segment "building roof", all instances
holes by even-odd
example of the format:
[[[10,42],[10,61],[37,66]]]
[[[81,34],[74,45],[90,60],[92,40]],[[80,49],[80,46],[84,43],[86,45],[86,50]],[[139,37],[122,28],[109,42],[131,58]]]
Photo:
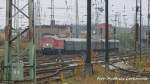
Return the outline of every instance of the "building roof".
[[[81,41],[85,42],[87,40],[84,38],[64,38],[66,42],[67,41]],[[105,39],[92,39],[92,41],[100,41],[105,42]],[[119,42],[119,40],[110,39],[109,42]]]
[[[100,29],[105,29],[106,23],[101,23],[103,24],[97,24],[97,28]],[[108,27],[111,28],[112,28],[112,24],[108,24]]]
[[[86,38],[60,38],[56,36],[48,35],[43,36],[45,37],[49,37],[59,40],[71,41],[82,42],[80,41],[85,42],[86,40]],[[92,41],[100,41],[105,42],[105,39],[92,39]],[[110,39],[109,42],[119,42],[119,40]]]
[[[51,28],[51,25],[36,25],[35,28]],[[55,25],[52,27],[63,28],[67,28],[72,26],[69,25]]]

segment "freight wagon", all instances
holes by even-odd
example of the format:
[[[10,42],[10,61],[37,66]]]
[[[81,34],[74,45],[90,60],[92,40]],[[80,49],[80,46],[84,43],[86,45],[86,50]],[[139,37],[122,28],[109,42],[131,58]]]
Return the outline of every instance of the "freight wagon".
[[[42,37],[39,42],[40,50],[41,50],[43,54],[49,55],[60,54],[71,54],[80,53],[84,51],[85,53],[86,49],[86,39],[82,38],[61,38],[54,36],[46,35]],[[94,39],[92,39],[92,43],[91,47],[93,51],[99,51],[97,52],[104,51],[105,51],[105,40],[103,39],[98,39],[100,40]],[[117,40],[109,40],[109,49],[110,51],[114,51],[117,52],[119,48],[119,41]]]

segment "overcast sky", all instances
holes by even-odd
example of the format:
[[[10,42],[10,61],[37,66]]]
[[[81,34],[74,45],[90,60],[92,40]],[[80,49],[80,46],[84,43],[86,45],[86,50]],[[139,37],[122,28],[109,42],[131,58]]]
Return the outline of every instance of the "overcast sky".
[[[121,14],[120,18],[121,22],[121,26],[125,26],[125,23],[127,23],[127,27],[128,26],[132,27],[135,22],[135,1],[137,0],[109,0],[109,12],[110,20],[109,20],[111,24],[114,24],[113,19],[114,21],[114,16],[115,12],[119,12]],[[72,9],[67,10],[63,9],[55,9],[55,19],[57,24],[75,24],[75,0],[54,0],[54,1],[55,8],[64,8],[68,7]],[[50,20],[51,10],[47,8],[50,7],[51,1],[52,0],[40,0],[41,12],[41,23],[47,25],[51,24],[50,23]],[[86,0],[79,0],[79,20],[80,24],[86,24],[86,16],[84,15],[88,15],[86,13]],[[0,9],[0,28],[4,28],[5,24],[5,6],[6,0],[0,0],[0,8],[4,8],[2,9]],[[95,9],[95,3],[97,3],[98,7],[100,7],[104,8],[105,3],[103,2],[106,0],[92,0],[92,22],[95,23],[96,16]],[[147,9],[148,11],[147,2],[149,0],[142,0],[143,5],[142,6],[143,24],[146,25],[147,23]],[[103,23],[105,22],[104,15],[105,17],[105,12],[100,12],[98,11],[100,15],[99,16],[97,21],[96,22],[99,23]],[[22,23],[19,24],[22,25],[26,23],[26,19],[24,20],[22,19],[18,21]],[[21,1],[25,1],[22,3],[20,3],[20,7],[24,5],[26,0],[18,0]],[[127,15],[125,19],[123,16],[123,15]],[[125,7],[125,11],[124,13],[124,9]],[[35,0],[36,3],[37,0]]]

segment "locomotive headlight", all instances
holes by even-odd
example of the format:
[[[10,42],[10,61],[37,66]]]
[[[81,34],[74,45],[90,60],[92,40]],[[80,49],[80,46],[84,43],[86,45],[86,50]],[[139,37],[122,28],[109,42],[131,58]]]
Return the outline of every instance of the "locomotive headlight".
[[[48,43],[44,45],[46,46],[44,47],[48,47],[51,48],[52,46],[52,45]]]
[[[48,42],[46,45],[47,46],[49,46]]]

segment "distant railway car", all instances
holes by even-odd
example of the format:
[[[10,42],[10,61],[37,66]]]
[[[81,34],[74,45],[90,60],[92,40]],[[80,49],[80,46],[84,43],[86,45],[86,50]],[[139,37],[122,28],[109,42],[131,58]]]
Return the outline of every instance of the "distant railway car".
[[[61,53],[62,54],[66,54],[81,53],[82,51],[86,51],[86,39],[80,38],[59,38],[55,36],[50,36],[46,35],[48,36],[44,36],[40,39],[39,44],[41,49],[44,55],[45,54],[57,54]],[[92,50],[97,51],[104,51],[105,49],[105,40],[102,40],[92,39],[92,43],[91,46]],[[109,49],[112,51],[118,51],[119,47],[119,41],[117,40],[109,40]]]
[[[98,50],[98,51],[102,49],[102,40],[92,40],[92,42],[91,46],[92,50],[95,50],[93,51],[97,50]]]
[[[64,40],[60,39],[56,37],[46,35],[44,36],[40,39],[39,44],[43,54],[58,54],[59,52],[59,50],[63,50],[64,48]]]
[[[67,51],[76,51],[85,50],[86,45],[85,40],[86,39],[80,39],[72,38],[63,39],[65,40],[65,48],[63,48]]]
[[[112,50],[118,50],[119,48],[119,40],[109,40],[109,49]],[[105,45],[105,41],[103,41],[104,43]]]
[[[64,40],[54,37],[49,36],[45,36],[41,38],[40,41],[40,47],[43,48],[47,48],[60,49],[64,49]]]

